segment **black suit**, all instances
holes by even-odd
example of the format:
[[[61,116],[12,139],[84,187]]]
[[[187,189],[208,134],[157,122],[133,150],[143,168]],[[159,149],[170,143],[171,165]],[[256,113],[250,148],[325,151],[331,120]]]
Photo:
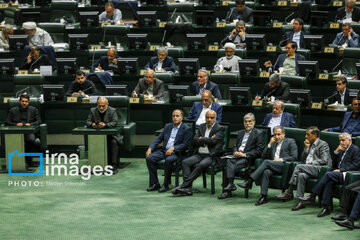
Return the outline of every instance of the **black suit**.
[[[298,151],[297,146],[295,140],[290,138],[284,138],[279,153],[279,157],[283,161],[274,161],[276,150],[278,143],[274,142],[270,147],[266,146],[263,151],[262,156],[265,160],[250,176],[255,181],[257,185],[261,185],[261,195],[267,195],[268,189],[269,184],[271,175],[276,174],[281,174],[285,165],[285,162],[292,161],[297,161]]]
[[[266,83],[262,92],[261,93],[261,98],[263,98],[265,96],[269,97],[271,96],[275,96],[276,99],[280,100],[285,101],[289,100],[290,94],[290,88],[289,84],[285,82],[281,82],[280,85],[275,88],[270,88],[269,83]],[[272,92],[273,91],[275,92]]]
[[[346,7],[342,7],[338,9],[337,8],[337,12],[335,21],[342,20],[344,19],[346,15],[345,8]],[[357,22],[359,22],[360,20],[360,9],[359,7],[355,7],[353,8],[352,17],[352,21]]]
[[[186,188],[191,187],[192,183],[201,173],[205,169],[211,165],[213,159],[209,154],[199,153],[199,148],[207,146],[210,153],[217,152],[221,150],[223,146],[224,142],[224,128],[217,123],[215,123],[210,131],[209,136],[205,138],[205,133],[207,128],[206,123],[200,125],[198,130],[194,138],[194,155],[182,161],[183,175],[184,181],[181,185],[181,187]],[[192,172],[191,169],[196,163],[197,165]],[[216,136],[213,138],[214,134]],[[201,137],[201,139],[198,138]]]
[[[288,41],[293,41],[294,31],[288,31],[286,32],[285,33],[283,39],[280,43],[281,48],[282,47],[285,46]],[[302,30],[300,34],[300,46],[297,47],[300,48],[305,48],[305,44],[304,35],[310,35],[310,33],[308,31],[304,30]]]
[[[341,198],[340,205],[343,209],[344,212],[349,216],[351,212],[355,200],[357,196],[360,192],[360,180],[355,182],[354,182],[343,188],[343,190]]]
[[[344,101],[343,103],[341,101],[341,97],[339,92],[338,91],[334,91],[333,94],[337,94],[332,98],[331,99],[330,103],[334,103],[336,101],[340,104],[341,102],[344,105],[352,104],[351,103],[349,96],[349,90],[347,87],[345,90]]]

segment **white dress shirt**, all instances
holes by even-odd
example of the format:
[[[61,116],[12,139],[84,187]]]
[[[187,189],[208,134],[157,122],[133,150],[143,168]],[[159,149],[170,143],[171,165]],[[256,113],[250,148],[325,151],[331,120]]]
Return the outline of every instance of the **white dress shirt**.
[[[196,122],[196,125],[201,125],[199,124],[205,123],[205,116],[207,112],[207,111],[211,110],[211,109],[212,103],[207,109],[203,104],[203,108],[201,114],[200,113],[199,117]]]

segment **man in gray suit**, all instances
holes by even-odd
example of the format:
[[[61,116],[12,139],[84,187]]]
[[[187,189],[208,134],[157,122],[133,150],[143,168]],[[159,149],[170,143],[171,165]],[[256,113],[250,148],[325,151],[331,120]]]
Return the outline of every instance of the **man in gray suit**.
[[[253,11],[251,8],[247,7],[246,8],[245,0],[236,0],[235,3],[236,3],[236,7],[231,8],[227,16],[227,20],[228,22],[232,22],[235,20],[242,20],[246,23],[251,24],[253,24]]]
[[[91,108],[90,113],[88,116],[86,123],[87,127],[94,128],[98,128],[100,129],[105,128],[112,128],[118,126],[118,116],[115,108],[109,106],[108,99],[105,97],[99,97],[97,103],[97,107]],[[120,133],[116,135],[109,135],[107,140],[108,144],[108,164],[113,166],[113,174],[117,173],[117,169],[119,158],[119,151],[121,139]]]
[[[146,96],[152,95],[155,98],[154,101],[164,97],[164,86],[163,81],[160,80],[156,78],[154,70],[148,68],[145,74],[145,78],[141,78],[136,86],[132,95],[134,97],[138,97],[139,94],[143,94]]]
[[[278,199],[287,200],[293,198],[293,190],[297,185],[297,198],[304,197],[305,187],[306,180],[310,178],[318,178],[320,172],[321,166],[331,166],[332,161],[328,144],[324,141],[319,138],[320,132],[317,127],[312,126],[312,127],[307,128],[304,144],[305,145],[304,150],[302,154],[302,160],[304,164],[297,164],[289,182],[289,188],[284,192],[276,196]],[[305,204],[300,201],[291,210],[296,211],[305,208]]]
[[[276,174],[281,174],[285,166],[285,162],[295,161],[297,160],[298,152],[297,146],[295,140],[290,138],[285,138],[285,130],[283,126],[276,126],[273,130],[274,135],[271,137],[270,141],[263,151],[262,156],[265,159],[263,163],[253,172],[248,180],[242,183],[238,184],[240,187],[245,188],[252,189],[252,184],[255,180],[256,185],[261,185],[261,197],[254,205],[258,206],[262,204],[267,203],[267,196],[270,179],[271,175]]]

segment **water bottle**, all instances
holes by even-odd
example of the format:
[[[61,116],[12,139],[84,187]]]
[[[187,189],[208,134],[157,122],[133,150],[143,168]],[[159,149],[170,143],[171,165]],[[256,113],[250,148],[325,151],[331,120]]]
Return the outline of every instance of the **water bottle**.
[[[268,70],[268,71],[271,75],[272,71],[272,66],[270,66]]]
[[[216,20],[216,23],[219,23],[219,18],[217,16]]]

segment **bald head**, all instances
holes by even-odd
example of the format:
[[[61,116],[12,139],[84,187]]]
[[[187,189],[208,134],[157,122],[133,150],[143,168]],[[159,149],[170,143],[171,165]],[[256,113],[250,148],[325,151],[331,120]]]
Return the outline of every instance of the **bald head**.
[[[212,94],[209,90],[205,90],[201,95],[203,105],[207,108],[210,107],[210,106],[212,102]]]
[[[209,128],[215,123],[217,115],[215,111],[214,110],[210,110],[206,112],[205,118],[207,127]]]
[[[105,97],[99,97],[97,103],[97,107],[100,113],[103,113],[107,110],[108,106],[108,99]]]
[[[107,58],[109,62],[112,62],[117,56],[117,50],[116,52],[115,48],[110,48],[109,50],[108,48],[107,54]]]

